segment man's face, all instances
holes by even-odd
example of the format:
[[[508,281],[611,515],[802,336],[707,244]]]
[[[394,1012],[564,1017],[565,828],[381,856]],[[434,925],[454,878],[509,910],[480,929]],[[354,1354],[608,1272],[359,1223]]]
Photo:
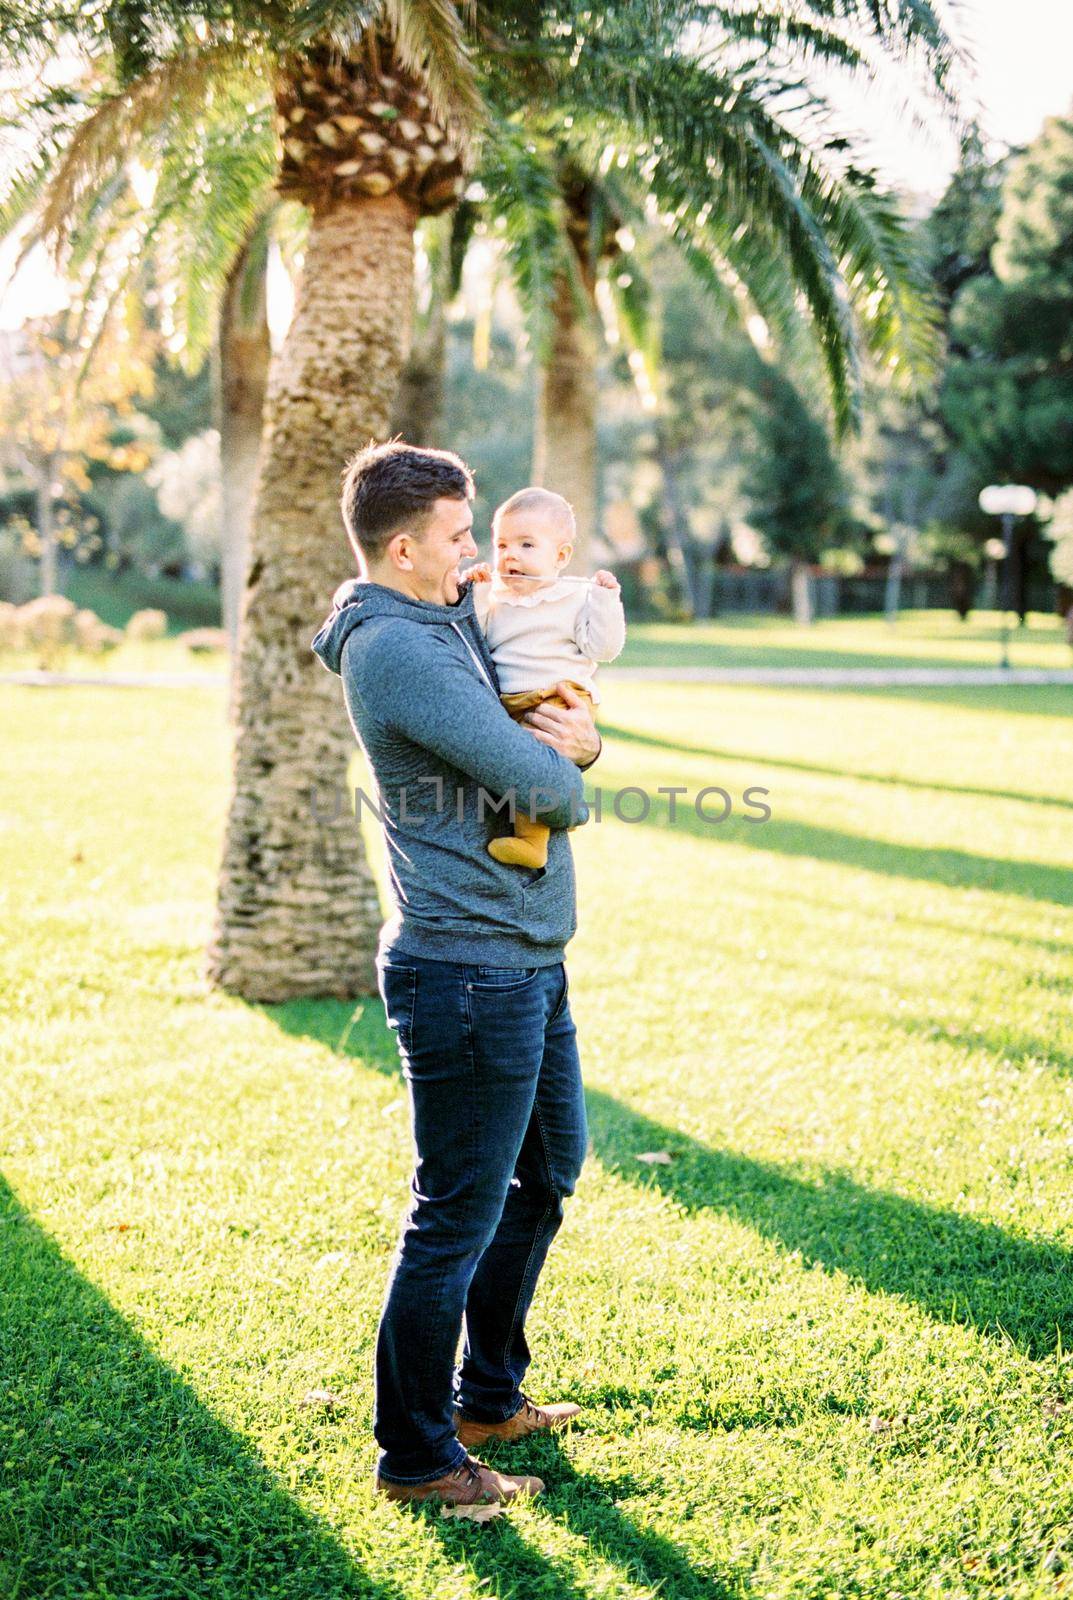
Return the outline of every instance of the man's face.
[[[435,502],[433,513],[423,534],[407,535],[405,553],[411,563],[410,569],[399,573],[408,592],[416,599],[440,605],[454,605],[459,597],[458,570],[460,561],[477,557],[478,550],[472,536],[473,515],[470,501],[442,497]]]

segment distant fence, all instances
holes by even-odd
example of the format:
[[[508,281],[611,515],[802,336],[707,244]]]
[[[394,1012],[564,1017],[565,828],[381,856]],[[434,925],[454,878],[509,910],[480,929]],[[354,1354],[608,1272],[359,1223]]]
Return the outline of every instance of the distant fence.
[[[712,591],[712,615],[742,613],[788,613],[791,609],[790,576],[789,568],[756,568],[721,566],[716,569]],[[883,612],[885,604],[886,573],[864,573],[849,576],[811,568],[813,608],[817,617]],[[902,577],[899,604],[902,609],[950,609],[955,605],[950,573],[940,572],[914,572]],[[1028,608],[1033,611],[1051,613],[1055,610],[1055,584],[1033,577],[1028,584]],[[996,598],[984,578],[979,584],[972,601],[974,609],[995,606]]]

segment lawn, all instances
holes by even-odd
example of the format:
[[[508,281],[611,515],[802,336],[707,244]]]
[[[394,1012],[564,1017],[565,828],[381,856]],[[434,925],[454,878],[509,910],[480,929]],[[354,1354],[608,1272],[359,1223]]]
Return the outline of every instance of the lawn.
[[[533,1310],[533,1395],[577,1397],[586,1412],[568,1438],[498,1455],[545,1475],[547,1496],[485,1527],[400,1512],[373,1500],[370,1365],[377,1310],[404,1200],[410,1150],[401,1081],[378,1001],[252,1007],[206,990],[199,972],[227,786],[227,725],[220,692],[0,689],[7,781],[0,804],[3,1029],[0,1590],[6,1599],[419,1600],[893,1596],[1055,1597],[1073,1590],[1073,770],[1068,689],[841,692],[607,682],[604,755],[587,780],[602,791],[605,819],[575,833],[582,925],[570,949],[571,995],[589,1087],[592,1153]],[[672,824],[666,795],[638,823],[616,820],[612,796],[627,785],[682,787]],[[732,817],[720,826],[697,816],[696,793],[717,785],[732,796]],[[747,821],[740,797],[751,786],[768,789],[769,822]],[[312,1388],[339,1396],[335,1410],[301,1403]]]
[[[1001,616],[995,612],[974,612],[965,624],[952,611],[905,611],[890,625],[880,616],[824,618],[804,629],[785,617],[735,616],[704,624],[647,624],[633,626],[618,666],[763,667],[950,667],[997,666],[1000,660]],[[1073,652],[1064,639],[1061,619],[1033,612],[1022,630],[1011,617],[1009,655],[1013,667],[1073,668]]]
[[[626,648],[611,670],[627,667],[847,667],[960,668],[998,665],[1001,621],[997,613],[979,612],[963,625],[953,612],[917,611],[903,613],[893,626],[879,616],[821,619],[807,630],[782,617],[732,617],[706,624],[640,623],[631,625]],[[190,655],[174,637],[155,643],[127,642],[106,656],[93,657],[71,653],[53,664],[57,670],[84,676],[166,673],[223,674],[226,665],[222,654]],[[1013,667],[1072,669],[1073,657],[1059,618],[1033,613],[1025,629],[1010,629],[1010,662]],[[81,604],[95,606],[108,621],[122,624],[132,608],[129,584],[120,598],[84,586],[92,575],[82,574],[83,590],[71,596]],[[0,672],[24,671],[40,665],[31,652],[0,652]],[[168,608],[170,602],[163,582],[141,594],[144,603]],[[195,585],[183,625],[194,625],[203,608]]]

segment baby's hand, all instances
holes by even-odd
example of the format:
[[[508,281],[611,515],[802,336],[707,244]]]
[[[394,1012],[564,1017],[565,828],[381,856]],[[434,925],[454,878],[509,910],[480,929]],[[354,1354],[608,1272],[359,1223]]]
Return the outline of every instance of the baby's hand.
[[[605,569],[599,569],[593,575],[593,582],[599,587],[611,589],[616,592],[620,592],[620,584],[613,574]]]
[[[460,574],[459,583],[466,583],[470,581],[481,582],[490,582],[492,578],[492,573],[490,564],[486,562],[476,564]]]

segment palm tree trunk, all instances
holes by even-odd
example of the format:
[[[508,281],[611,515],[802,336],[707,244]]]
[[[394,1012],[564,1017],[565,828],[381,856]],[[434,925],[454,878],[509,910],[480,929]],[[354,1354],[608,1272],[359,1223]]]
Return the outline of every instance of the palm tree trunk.
[[[349,454],[386,430],[410,333],[415,213],[398,195],[339,202],[313,216],[294,320],[270,376],[264,447],[251,535],[241,637],[234,783],[223,854],[216,927],[208,954],[208,973],[216,983],[251,1000],[278,1001],[302,995],[352,996],[375,991],[373,956],[381,915],[375,883],[363,852],[358,827],[348,807],[335,807],[353,748],[339,681],[313,657],[309,644],[339,582],[353,566],[339,511],[341,471]]]
[[[813,623],[814,611],[812,579],[808,563],[800,558],[791,558],[791,592],[792,612],[794,620],[799,626],[809,626]]]
[[[677,462],[663,435],[663,430],[657,426],[656,457],[663,481],[664,490],[665,524],[668,534],[668,550],[669,562],[677,577],[683,609],[690,620],[696,620],[698,579],[696,555],[691,533],[688,529],[679,491],[678,470]]]
[[[271,349],[267,313],[267,286],[263,260],[251,257],[251,240],[247,241],[233,267],[223,297],[216,348],[216,383],[221,466],[222,554],[221,566],[223,618],[230,642],[233,684],[237,678],[236,670],[242,591],[261,442]]]
[[[36,531],[39,539],[40,555],[39,579],[41,596],[50,596],[57,593],[57,551],[52,493],[54,469],[53,462],[50,457],[44,464],[38,476],[36,488]]]
[[[908,547],[908,533],[905,527],[899,526],[895,534],[895,547],[890,557],[884,595],[884,606],[885,620],[890,626],[897,622],[901,601],[902,583],[907,563]]]
[[[592,571],[591,542],[597,528],[597,410],[598,400],[596,339],[577,304],[569,281],[564,276],[558,283],[553,304],[553,331],[550,352],[539,378],[532,481],[561,494],[572,504],[577,524],[577,536],[570,571],[582,576]]]
[[[441,239],[431,253],[430,296],[427,310],[416,317],[411,348],[402,372],[390,424],[390,432],[421,448],[443,448],[446,443],[444,436],[446,400],[447,338],[446,310],[450,292],[450,266],[448,239]]]
[[[390,433],[400,435],[410,444],[420,447],[443,448],[446,389],[446,327],[442,313],[431,318],[417,337],[402,374],[397,398],[390,424]]]

